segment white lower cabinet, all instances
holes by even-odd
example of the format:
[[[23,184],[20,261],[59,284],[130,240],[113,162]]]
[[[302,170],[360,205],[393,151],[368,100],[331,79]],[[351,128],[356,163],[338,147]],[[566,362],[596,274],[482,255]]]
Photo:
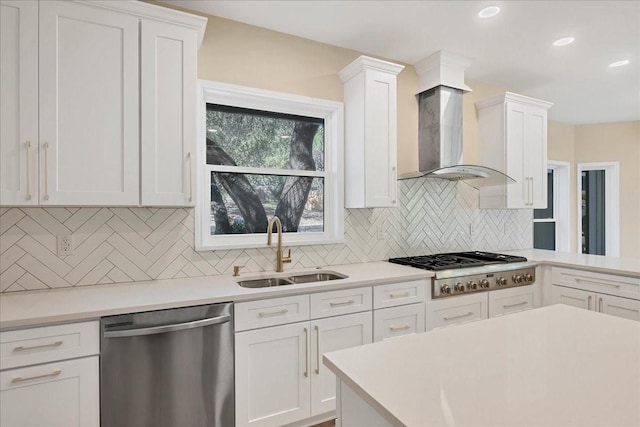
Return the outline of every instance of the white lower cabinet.
[[[418,333],[425,331],[425,302],[420,303],[374,310],[373,321],[373,330],[374,342],[384,341],[406,335]]]
[[[0,389],[0,426],[5,427],[32,427],[36,426],[77,427],[99,426],[99,335],[98,322],[85,322],[81,323],[32,328],[0,333]]]
[[[236,426],[277,426],[310,417],[309,334],[309,322],[296,323],[237,333],[235,335],[235,362]]]
[[[311,374],[311,417],[336,410],[336,377],[322,363],[322,354],[367,344],[372,343],[372,327],[371,312],[364,312],[355,314],[317,320],[311,322]]]
[[[486,292],[441,299],[431,301],[428,305],[426,324],[426,329],[430,330],[478,320],[487,319],[488,313],[488,301]]]
[[[335,409],[335,396],[336,392],[335,377],[322,363],[322,354],[361,345],[372,343],[371,287],[363,288],[369,296],[369,302],[362,312],[244,331],[235,333],[236,427],[251,426],[274,427],[297,422],[324,414],[330,415]],[[254,308],[261,313],[280,313],[291,298],[311,298],[307,295],[275,299],[274,305],[268,300],[236,304],[239,314],[242,308]],[[325,293],[339,303],[353,299],[352,292],[345,296],[338,291]],[[248,311],[235,319],[240,321],[251,313]],[[308,309],[299,310],[302,316]],[[341,309],[347,304],[336,306]]]
[[[99,368],[98,355],[68,361],[56,362],[24,368],[11,369],[0,373],[0,426],[5,427],[32,427],[37,426],[82,427],[99,426]]]
[[[555,285],[553,285],[551,291],[551,304],[559,304],[559,303],[612,315],[633,320],[640,321],[640,300],[625,298],[578,289]]]
[[[529,286],[505,289],[489,292],[489,318],[531,309],[541,307],[539,286],[534,284]]]

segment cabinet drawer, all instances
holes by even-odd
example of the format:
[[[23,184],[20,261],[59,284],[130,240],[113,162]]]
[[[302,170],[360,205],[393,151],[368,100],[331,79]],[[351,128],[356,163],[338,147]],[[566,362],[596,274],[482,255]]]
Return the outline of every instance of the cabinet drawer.
[[[552,284],[567,286],[600,293],[609,294],[632,298],[640,299],[640,278],[635,278],[577,270],[554,267],[552,269]]]
[[[247,302],[236,303],[234,313],[235,331],[239,331],[283,324],[307,320],[309,319],[309,295],[294,296]]]
[[[536,294],[537,286],[532,285],[522,287],[500,290],[496,290],[489,292],[489,317],[493,317],[517,312],[531,309],[539,306],[539,299]]]
[[[422,302],[426,300],[427,284],[427,280],[418,280],[412,281],[375,286],[373,288],[374,309],[384,308],[413,303]]]
[[[358,288],[311,294],[311,318],[314,319],[371,310],[372,308],[372,292],[371,287]]]
[[[427,321],[426,326],[427,330],[449,326],[488,318],[487,308],[488,298],[485,292],[474,295],[469,295],[432,301],[427,306]]]
[[[17,367],[68,359],[99,354],[99,321],[87,322],[63,325],[51,326],[4,332],[0,332],[0,368],[3,370]]]
[[[420,303],[396,307],[385,308],[374,311],[374,342],[389,340],[396,337],[423,332],[425,331],[425,302]]]
[[[70,426],[99,427],[99,356],[93,356],[29,367],[24,367],[3,371],[0,375],[0,426]]]

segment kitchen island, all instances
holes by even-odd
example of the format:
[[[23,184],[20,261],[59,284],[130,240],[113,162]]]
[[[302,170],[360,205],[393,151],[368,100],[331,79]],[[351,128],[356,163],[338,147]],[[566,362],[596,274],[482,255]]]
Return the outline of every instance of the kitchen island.
[[[564,426],[640,426],[640,323],[562,305],[555,305],[511,315],[400,338],[390,341],[324,354],[324,364],[338,376],[338,416],[342,427],[363,426]]]

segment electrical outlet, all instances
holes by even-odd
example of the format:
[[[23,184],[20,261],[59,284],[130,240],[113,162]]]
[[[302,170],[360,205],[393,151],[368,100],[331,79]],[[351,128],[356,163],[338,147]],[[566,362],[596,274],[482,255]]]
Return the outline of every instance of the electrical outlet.
[[[510,234],[511,230],[510,224],[509,222],[505,222],[504,225],[504,234],[506,235]]]
[[[387,235],[386,230],[384,224],[379,224],[377,230],[377,238],[378,240],[382,240],[386,239]]]
[[[74,250],[73,245],[73,239],[71,234],[66,235],[57,235],[57,256],[66,256],[73,255]]]

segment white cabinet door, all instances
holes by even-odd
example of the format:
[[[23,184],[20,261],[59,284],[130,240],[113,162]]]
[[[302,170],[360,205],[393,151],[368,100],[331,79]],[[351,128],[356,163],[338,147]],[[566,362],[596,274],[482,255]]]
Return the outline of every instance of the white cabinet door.
[[[35,426],[84,427],[99,426],[99,370],[98,355],[72,360],[9,370],[0,373],[0,424],[4,427],[31,427]]]
[[[401,336],[423,332],[425,331],[425,303],[412,304],[375,310],[373,315],[374,319],[374,341],[377,342],[392,339]]]
[[[38,1],[6,1],[2,0],[0,6],[0,110],[0,205],[31,205],[38,204],[38,184],[37,180],[38,156]]]
[[[505,150],[507,154],[507,164],[505,170],[507,174],[517,181],[515,184],[506,186],[507,195],[506,208],[523,208],[528,207],[527,199],[530,189],[528,176],[523,166],[527,162],[525,149],[526,139],[526,134],[527,110],[525,106],[517,103],[508,102],[506,105],[506,145]]]
[[[236,427],[250,426],[275,427],[310,417],[310,373],[309,322],[303,322],[236,333],[235,338],[235,383]]]
[[[354,314],[334,317],[311,321],[311,415],[316,416],[336,409],[336,382],[335,375],[328,370],[322,363],[322,354],[371,343],[372,339],[372,321],[371,312]]]
[[[427,309],[426,330],[435,329],[488,318],[488,298],[485,292],[480,293],[460,296],[452,298],[445,298],[431,301],[427,303]]]
[[[496,290],[489,292],[489,317],[494,317],[540,307],[540,290],[537,284],[532,285],[506,289]]]
[[[135,16],[75,2],[44,1],[39,3],[39,24],[40,156],[40,203],[60,205],[139,205],[139,78],[138,33],[139,19]]]
[[[528,176],[529,190],[526,194],[529,208],[547,208],[547,109],[528,106],[527,109],[525,128],[526,135],[524,147],[524,156],[523,169],[527,178]]]
[[[564,287],[562,286],[552,285],[551,304],[564,304],[580,308],[591,310],[595,310],[595,301],[596,295],[595,293],[578,289]]]
[[[397,158],[397,85],[396,76],[404,67],[399,65],[369,57],[361,56],[342,70],[339,74],[344,84],[345,114],[345,196],[345,207],[352,208],[393,207],[397,205]]]
[[[141,194],[141,204],[149,206],[180,206],[193,205],[194,201],[193,176],[195,167],[193,153],[196,136],[197,33],[193,30],[161,23],[143,20],[141,24]]]
[[[597,294],[598,301],[597,310],[600,312],[616,316],[633,320],[640,321],[640,301],[631,299],[623,298],[607,295]]]

